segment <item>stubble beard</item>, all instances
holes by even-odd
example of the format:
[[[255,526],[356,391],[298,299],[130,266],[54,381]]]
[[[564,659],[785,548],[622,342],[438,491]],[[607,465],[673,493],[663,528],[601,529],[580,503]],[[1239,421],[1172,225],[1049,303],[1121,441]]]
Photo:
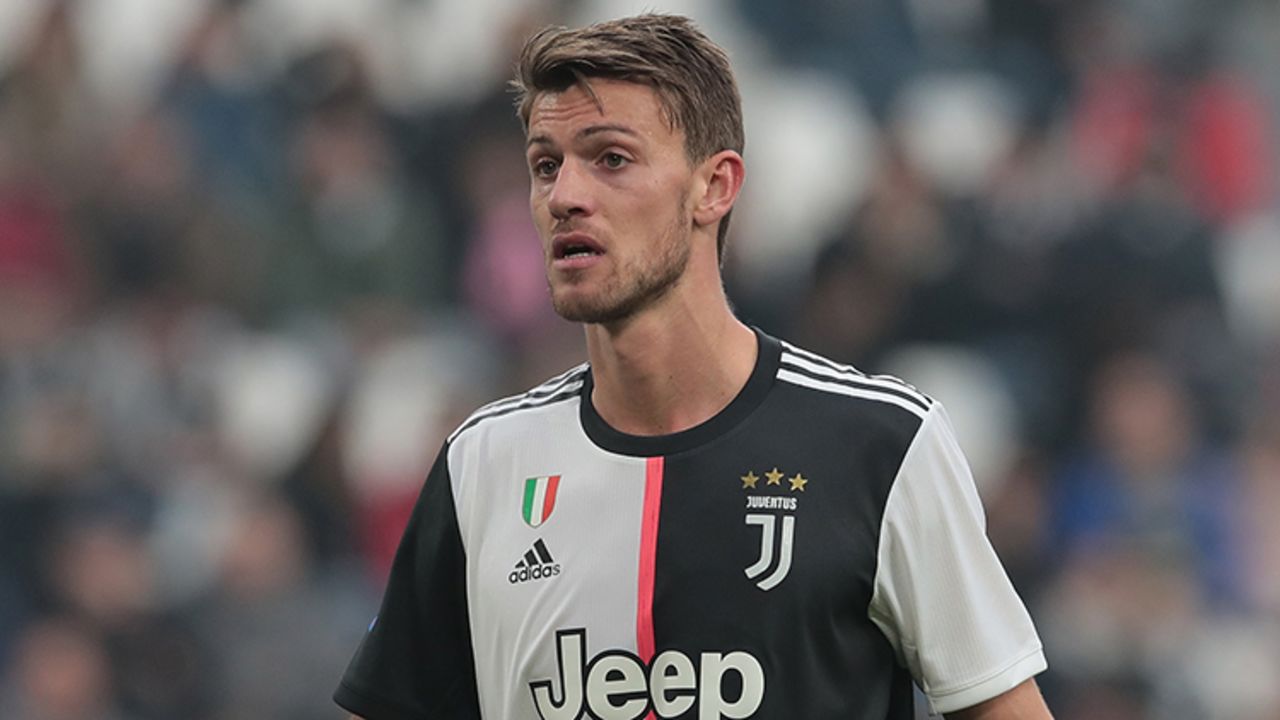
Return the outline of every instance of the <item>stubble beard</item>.
[[[656,303],[674,287],[686,270],[690,258],[691,230],[687,213],[681,203],[681,209],[674,221],[661,236],[658,253],[641,253],[638,260],[616,268],[598,293],[561,298],[551,286],[552,306],[560,316],[572,322],[611,324],[625,320]]]

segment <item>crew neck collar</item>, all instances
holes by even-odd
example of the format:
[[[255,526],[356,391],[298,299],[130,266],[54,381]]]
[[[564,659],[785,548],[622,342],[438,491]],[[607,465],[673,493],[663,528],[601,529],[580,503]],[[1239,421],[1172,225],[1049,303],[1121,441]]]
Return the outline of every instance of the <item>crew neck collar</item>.
[[[754,368],[745,385],[728,405],[708,420],[691,428],[671,434],[648,436],[627,434],[613,428],[599,416],[591,401],[594,379],[589,367],[581,389],[580,422],[589,439],[604,450],[624,455],[646,457],[673,455],[705,444],[725,434],[744,420],[763,400],[772,386],[777,372],[781,354],[781,345],[778,340],[753,327],[757,340],[757,356]]]

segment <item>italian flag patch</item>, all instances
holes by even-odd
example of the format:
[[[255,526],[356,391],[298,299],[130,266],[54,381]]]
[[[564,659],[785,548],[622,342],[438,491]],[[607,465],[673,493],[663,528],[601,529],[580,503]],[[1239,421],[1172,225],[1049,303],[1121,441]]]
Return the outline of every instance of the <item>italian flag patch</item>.
[[[557,491],[560,480],[560,475],[545,476],[528,478],[525,482],[522,513],[525,521],[529,526],[536,528],[542,525],[550,516],[554,508]]]

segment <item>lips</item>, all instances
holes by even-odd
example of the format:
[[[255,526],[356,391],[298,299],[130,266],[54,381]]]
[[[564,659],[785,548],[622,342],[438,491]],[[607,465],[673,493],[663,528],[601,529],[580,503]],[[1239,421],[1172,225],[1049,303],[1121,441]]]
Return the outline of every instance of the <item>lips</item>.
[[[592,238],[582,233],[572,232],[559,234],[553,237],[552,249],[553,259],[558,260],[588,258],[605,254],[604,248]]]

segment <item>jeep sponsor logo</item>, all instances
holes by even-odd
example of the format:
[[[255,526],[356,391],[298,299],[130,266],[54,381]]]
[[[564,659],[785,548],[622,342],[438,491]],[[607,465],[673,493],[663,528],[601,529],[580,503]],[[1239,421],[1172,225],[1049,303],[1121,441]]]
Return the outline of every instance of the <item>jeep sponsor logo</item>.
[[[651,711],[658,717],[665,719],[683,716],[696,706],[698,720],[749,719],[759,708],[764,698],[765,682],[762,666],[755,657],[744,651],[700,653],[695,668],[695,659],[679,651],[667,650],[657,655],[648,666],[631,652],[613,650],[600,653],[586,662],[586,629],[577,628],[556,631],[557,693],[550,678],[529,683],[536,710],[542,720],[578,720],[586,712],[588,717],[600,720],[638,720]],[[726,690],[735,686],[740,688],[735,696],[726,697]],[[725,682],[730,675],[736,675],[738,682]]]

